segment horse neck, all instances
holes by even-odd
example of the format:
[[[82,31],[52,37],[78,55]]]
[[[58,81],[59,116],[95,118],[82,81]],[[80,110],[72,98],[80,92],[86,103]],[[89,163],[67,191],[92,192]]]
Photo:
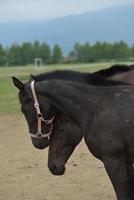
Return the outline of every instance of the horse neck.
[[[88,123],[89,117],[93,116],[97,109],[97,106],[101,99],[101,95],[100,89],[96,87],[92,87],[85,84],[68,82],[64,81],[53,81],[45,83],[41,83],[37,90],[41,92],[43,96],[47,96],[50,100],[52,104],[62,112],[68,116],[71,120],[79,126],[79,125],[85,127],[86,123]]]

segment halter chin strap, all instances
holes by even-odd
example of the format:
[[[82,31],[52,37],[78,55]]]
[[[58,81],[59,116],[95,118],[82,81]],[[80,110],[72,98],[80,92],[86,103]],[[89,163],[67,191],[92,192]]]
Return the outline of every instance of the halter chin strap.
[[[45,138],[50,136],[52,132],[53,128],[53,123],[52,123],[54,119],[54,115],[52,118],[53,119],[48,120],[45,120],[42,113],[41,113],[39,104],[35,90],[35,86],[34,85],[35,81],[33,80],[31,83],[31,89],[34,101],[34,106],[36,110],[37,116],[37,125],[38,129],[36,134],[34,134],[30,133],[31,137],[36,138]],[[42,131],[42,123],[44,123],[48,125],[50,124],[50,130],[47,134],[43,134]]]

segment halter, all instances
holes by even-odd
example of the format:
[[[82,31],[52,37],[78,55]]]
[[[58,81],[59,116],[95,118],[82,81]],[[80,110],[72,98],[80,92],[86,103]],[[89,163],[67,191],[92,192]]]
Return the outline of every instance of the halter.
[[[48,139],[51,134],[53,129],[53,123],[52,123],[54,119],[54,115],[52,118],[53,119],[47,120],[45,120],[42,113],[41,113],[39,104],[35,90],[35,86],[34,85],[35,81],[33,80],[31,83],[31,89],[34,101],[34,106],[36,110],[37,118],[38,123],[37,121],[38,129],[36,134],[34,134],[30,133],[31,137],[36,138],[44,138],[48,137]],[[50,130],[47,134],[43,134],[42,131],[42,124],[43,122],[48,125],[49,123],[50,125]]]

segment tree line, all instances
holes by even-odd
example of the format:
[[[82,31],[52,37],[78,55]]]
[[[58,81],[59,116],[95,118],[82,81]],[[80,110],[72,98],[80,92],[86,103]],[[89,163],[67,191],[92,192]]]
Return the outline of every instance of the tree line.
[[[22,65],[33,64],[35,58],[41,58],[43,62],[43,64],[55,64],[59,63],[62,59],[63,56],[62,51],[59,45],[56,44],[51,50],[50,46],[46,43],[41,43],[37,41],[33,43],[27,42],[25,42],[20,45],[18,44],[14,44],[9,47],[4,48],[1,44],[0,47],[0,66],[17,66]]]
[[[52,48],[46,43],[41,43],[37,41],[33,43],[27,42],[25,42],[20,45],[18,44],[14,44],[9,47],[4,47],[0,44],[0,66],[17,66],[22,65],[33,64],[35,58],[41,58],[43,62],[43,64],[48,64],[69,63],[82,63],[97,62],[101,61],[120,60],[134,60],[134,46],[130,47],[128,44],[123,41],[111,43],[105,42],[102,43],[98,41],[93,45],[92,45],[88,43],[82,44],[76,43],[74,46],[72,51],[66,56],[63,55],[63,52],[61,48],[58,44],[54,45]]]
[[[129,48],[128,44],[122,41],[113,43],[109,43],[105,42],[101,43],[99,41],[95,43],[97,44],[91,45],[88,43],[83,44],[85,45],[81,45],[78,43],[76,43],[73,50],[70,54],[70,57],[71,55],[73,59],[81,63],[86,63],[91,62],[102,61],[119,60],[134,60],[134,46],[130,47]]]

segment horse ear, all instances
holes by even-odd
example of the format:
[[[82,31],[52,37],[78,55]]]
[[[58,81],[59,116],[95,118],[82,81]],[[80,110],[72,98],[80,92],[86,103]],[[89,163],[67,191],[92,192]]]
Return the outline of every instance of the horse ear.
[[[23,89],[24,85],[21,81],[14,77],[12,77],[14,85],[20,90]]]

